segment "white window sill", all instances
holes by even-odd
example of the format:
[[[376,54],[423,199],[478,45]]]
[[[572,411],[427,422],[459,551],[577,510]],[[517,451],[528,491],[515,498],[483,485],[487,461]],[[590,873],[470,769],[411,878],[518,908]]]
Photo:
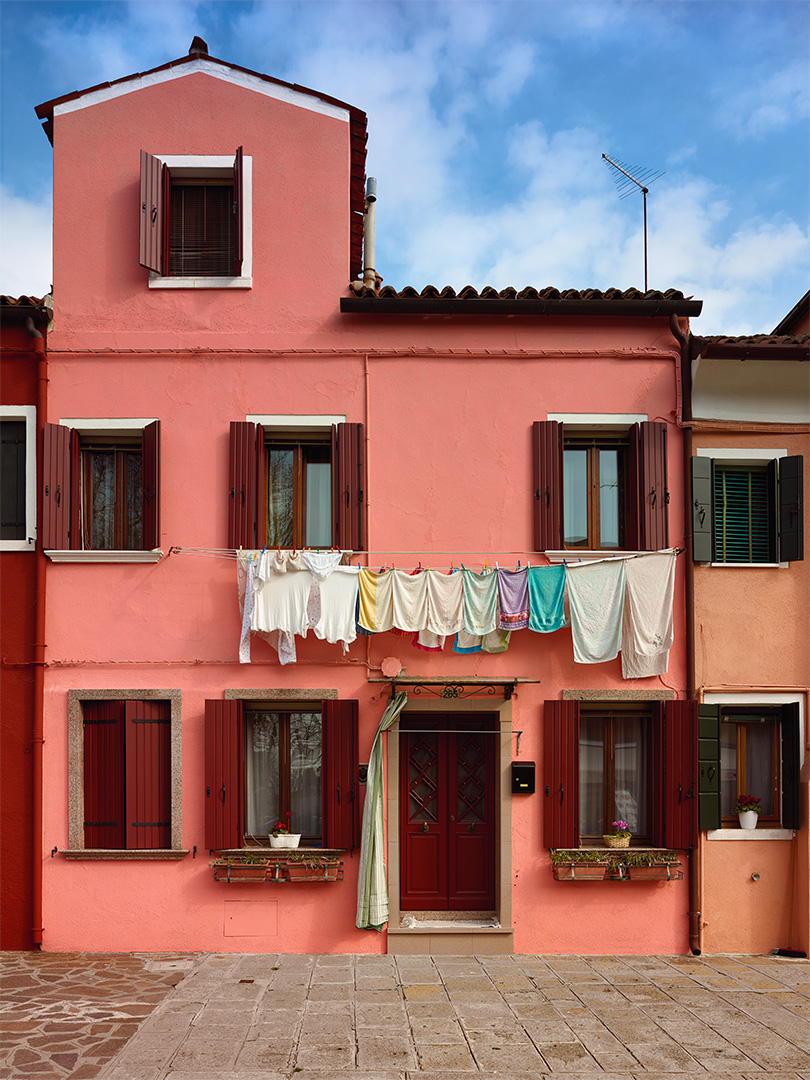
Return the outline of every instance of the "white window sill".
[[[790,562],[770,563],[761,562],[757,563],[725,562],[702,562],[698,564],[703,567],[734,568],[789,568]]]
[[[152,289],[252,289],[252,277],[166,277],[150,272],[148,287]]]
[[[543,552],[551,564],[586,562],[590,562],[621,557],[625,558],[647,553],[628,550],[601,550],[567,549],[565,550],[548,550]]]
[[[746,841],[769,840],[791,840],[794,834],[793,830],[776,827],[770,828],[765,827],[753,829],[729,828],[707,831],[707,841]]]
[[[44,552],[50,561],[62,563],[75,562],[106,563],[156,563],[162,558],[164,553],[160,548],[146,551],[90,550],[51,550]]]
[[[27,540],[4,540],[0,541],[0,552],[5,551],[21,551],[36,552],[36,541],[32,538]]]

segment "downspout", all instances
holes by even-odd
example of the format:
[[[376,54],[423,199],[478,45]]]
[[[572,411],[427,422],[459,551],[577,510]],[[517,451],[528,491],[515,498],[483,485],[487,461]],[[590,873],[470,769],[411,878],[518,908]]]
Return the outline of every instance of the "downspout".
[[[690,483],[693,442],[692,425],[692,385],[689,334],[682,331],[678,317],[674,314],[670,316],[671,332],[680,345],[683,446],[684,488],[688,491]],[[694,575],[691,498],[684,498],[685,573],[687,692],[687,700],[695,700],[695,631],[694,608]],[[701,911],[702,877],[702,850],[698,834],[698,845],[689,851],[689,946],[693,955],[700,955],[702,951],[702,915]],[[697,792],[695,792],[696,810],[699,803]]]
[[[33,831],[32,843],[33,877],[32,934],[35,947],[41,949],[43,937],[43,777],[45,640],[46,576],[47,561],[42,544],[42,527],[43,517],[42,496],[43,486],[39,475],[37,498],[37,526],[34,661],[34,706],[32,750],[33,758]],[[42,469],[42,453],[47,404],[48,364],[43,335],[35,326],[32,318],[28,318],[25,324],[33,342],[33,352],[37,359],[37,444],[39,455],[39,469]]]

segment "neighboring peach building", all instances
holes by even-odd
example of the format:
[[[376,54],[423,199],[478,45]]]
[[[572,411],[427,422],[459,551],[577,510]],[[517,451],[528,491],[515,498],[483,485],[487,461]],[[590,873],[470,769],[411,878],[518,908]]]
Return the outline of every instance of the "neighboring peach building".
[[[810,429],[810,307],[807,293],[770,336],[693,338],[692,493],[694,521],[694,686],[701,702],[700,783],[701,812],[700,877],[701,945],[706,952],[764,952],[780,948],[807,951],[810,944],[808,792],[810,785],[807,724],[810,645],[808,626],[809,564],[804,551],[804,506],[808,505],[808,478],[803,467]],[[741,829],[733,805],[741,793],[762,800],[756,830]]]
[[[54,143],[54,322],[43,476],[43,544],[49,559],[44,717],[43,946],[48,949],[414,952],[681,953],[689,949],[690,855],[697,841],[696,704],[687,700],[685,555],[645,557],[685,546],[685,444],[679,389],[688,370],[688,320],[702,305],[678,292],[384,289],[362,265],[366,116],[341,101],[212,59],[196,38],[190,55],[156,70],[69,95],[38,108]],[[353,566],[319,586],[323,611],[344,619],[330,592],[337,581],[382,595],[392,581],[402,605],[392,617],[403,634],[358,632],[347,651],[308,633],[290,664],[254,633],[250,663],[240,663],[239,550],[265,555],[246,567],[250,598],[257,568],[268,578],[258,628],[310,574],[288,558],[303,547],[323,557],[333,546],[349,551]],[[355,928],[362,810],[372,741],[393,689],[409,694],[404,710],[382,738],[387,770],[387,929],[380,935]],[[249,885],[214,881],[208,851],[263,847],[272,822],[289,812],[307,847],[340,851],[343,881]],[[685,876],[658,883],[555,881],[548,850],[603,848],[602,836],[616,815],[630,820],[637,854],[676,851]],[[655,576],[634,628],[657,606],[655,673],[623,678],[623,553],[640,554],[636,566],[674,565],[674,577]],[[500,613],[520,627],[526,565],[561,569],[532,577],[532,611],[549,632],[514,628],[509,645],[466,600],[467,637],[454,638],[457,614],[431,599],[430,618],[414,614],[421,583],[443,597],[460,579],[471,596],[493,582],[504,588]],[[584,659],[589,618],[597,624],[590,663],[574,661],[572,619],[555,631],[557,574],[565,576]],[[387,626],[381,602],[359,607],[359,620]],[[354,599],[342,636],[355,637]],[[667,612],[675,619],[669,656]]]

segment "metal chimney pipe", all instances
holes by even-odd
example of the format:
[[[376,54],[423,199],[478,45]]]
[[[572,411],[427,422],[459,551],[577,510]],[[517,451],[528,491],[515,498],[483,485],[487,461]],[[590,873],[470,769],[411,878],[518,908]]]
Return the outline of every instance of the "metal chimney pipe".
[[[377,283],[377,274],[374,266],[375,260],[375,205],[377,198],[377,182],[375,177],[368,177],[366,187],[364,222],[364,250],[363,283],[367,287],[376,291]]]

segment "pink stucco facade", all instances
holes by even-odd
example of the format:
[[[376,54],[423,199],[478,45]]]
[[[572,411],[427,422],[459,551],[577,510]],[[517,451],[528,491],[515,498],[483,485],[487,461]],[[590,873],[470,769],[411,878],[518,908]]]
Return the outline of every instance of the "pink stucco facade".
[[[424,653],[392,634],[358,638],[344,658],[338,645],[299,640],[297,663],[282,667],[271,647],[256,639],[250,665],[237,663],[240,626],[234,559],[223,557],[228,543],[229,424],[255,416],[337,416],[365,425],[367,552],[354,557],[369,567],[547,564],[546,556],[533,550],[532,424],[559,415],[586,415],[590,424],[631,417],[666,424],[669,546],[684,548],[683,436],[679,408],[681,352],[667,316],[467,316],[373,315],[340,313],[340,297],[348,294],[350,124],[345,117],[196,71],[55,115],[54,294],[57,315],[50,338],[49,418],[53,423],[134,418],[160,420],[160,558],[151,562],[51,561],[48,572],[43,851],[44,949],[378,952],[390,947],[389,936],[355,929],[358,852],[346,853],[342,883],[229,887],[213,880],[205,838],[205,701],[230,693],[302,691],[315,700],[324,689],[359,703],[359,760],[364,763],[390,691],[380,672],[385,657],[400,660],[404,679],[485,679],[516,684],[507,715],[512,731],[498,748],[499,814],[512,820],[499,834],[497,904],[501,951],[557,953],[682,953],[688,951],[688,858],[682,854],[684,879],[668,883],[563,883],[553,880],[543,836],[543,702],[577,691],[583,700],[681,701],[686,695],[685,567],[678,558],[674,597],[674,641],[666,675],[624,681],[619,660],[591,665],[574,664],[570,628],[545,636],[521,629],[505,654]],[[103,692],[173,691],[183,719],[171,748],[182,764],[173,782],[173,821],[182,838],[171,857],[83,858],[71,838],[69,806],[80,800],[81,767],[70,703]],[[138,265],[138,150],[170,155],[231,155],[241,145],[252,162],[252,288],[148,288],[148,272]],[[508,787],[512,759],[537,763],[537,792],[513,797]],[[435,948],[476,952],[491,947],[473,935],[443,939]],[[389,844],[399,827],[387,804]],[[435,705],[467,716],[463,702]],[[222,552],[193,556],[186,548]],[[399,869],[388,861],[393,886]]]

